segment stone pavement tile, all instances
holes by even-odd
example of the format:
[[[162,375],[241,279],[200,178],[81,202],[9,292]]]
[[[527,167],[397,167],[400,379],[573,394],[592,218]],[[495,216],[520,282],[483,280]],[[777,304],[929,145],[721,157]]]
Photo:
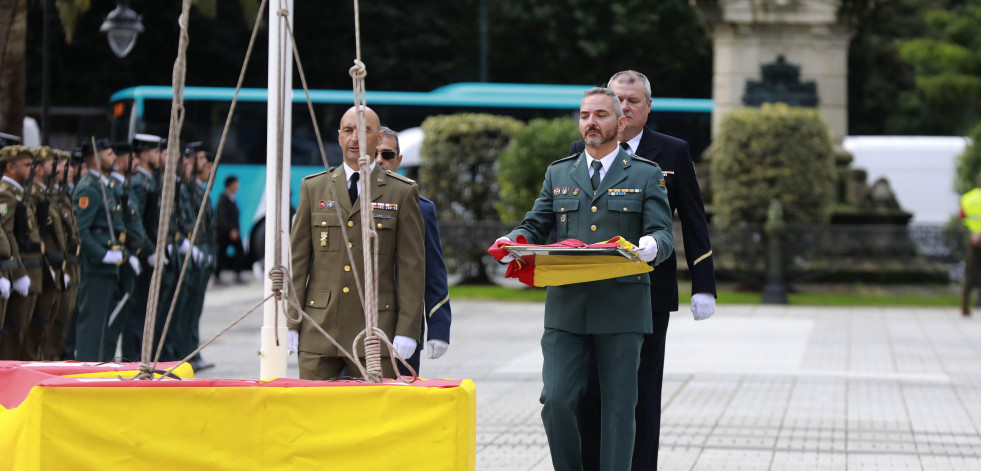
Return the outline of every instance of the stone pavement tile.
[[[926,470],[920,461],[920,457],[915,454],[906,454],[852,453],[847,456],[847,471],[903,471]]]
[[[807,452],[787,451],[777,451],[774,454],[771,466],[767,469],[776,470],[815,471],[838,471],[846,469],[846,455],[843,453],[833,453],[806,451]]]
[[[950,457],[942,456],[921,456],[921,460],[924,470],[930,470],[968,471],[975,471],[981,468],[981,457],[976,456],[966,457],[954,456]]]
[[[751,450],[732,448],[734,449],[706,449],[699,456],[691,470],[696,471],[733,471],[737,470],[754,471],[769,469],[773,456],[773,452],[769,450]]]
[[[659,449],[658,460],[658,470],[668,471],[679,470],[691,470],[702,451],[700,447],[685,447],[663,446],[664,437],[662,433],[662,445]]]

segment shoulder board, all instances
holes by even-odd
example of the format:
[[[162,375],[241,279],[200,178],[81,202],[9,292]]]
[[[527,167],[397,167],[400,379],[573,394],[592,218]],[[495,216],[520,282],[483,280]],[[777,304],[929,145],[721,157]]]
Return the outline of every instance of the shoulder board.
[[[427,198],[420,195],[419,198],[421,202],[425,202],[431,204],[433,204],[432,201]]]
[[[407,177],[389,170],[386,170],[386,174],[389,176],[410,184],[414,184],[417,183],[413,180]]]
[[[576,158],[581,154],[581,152],[579,153],[575,153],[563,158],[554,161],[549,165],[554,165],[558,163]]]
[[[647,164],[652,165],[659,168],[659,165],[655,162],[631,153],[632,154],[629,154],[634,162],[641,162]]]
[[[323,171],[313,174],[309,175],[303,178],[303,180],[311,179],[311,178],[326,174],[328,173],[327,171]]]

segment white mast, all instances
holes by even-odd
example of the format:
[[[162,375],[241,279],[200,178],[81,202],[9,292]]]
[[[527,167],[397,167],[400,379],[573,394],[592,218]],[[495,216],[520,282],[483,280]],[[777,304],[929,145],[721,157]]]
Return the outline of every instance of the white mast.
[[[268,8],[269,20],[267,127],[267,155],[265,200],[266,208],[265,237],[265,267],[266,273],[278,263],[289,266],[289,217],[292,83],[293,53],[284,21],[293,21],[293,0],[272,0]],[[285,317],[278,316],[276,303],[267,301],[264,305],[263,325],[261,330],[260,379],[265,380],[286,376],[287,364],[286,333]],[[276,231],[281,233],[284,240],[278,262],[275,252]],[[267,298],[272,292],[272,281],[266,276],[264,280],[263,296]],[[283,201],[280,207],[276,207],[276,186],[281,184]],[[282,178],[277,182],[277,157],[282,152]],[[279,322],[279,346],[276,345],[275,322]],[[278,14],[283,8],[288,12],[288,19]],[[278,228],[276,221],[276,212],[280,214]],[[284,100],[280,99],[281,90],[285,90]],[[282,133],[278,132],[281,118]]]

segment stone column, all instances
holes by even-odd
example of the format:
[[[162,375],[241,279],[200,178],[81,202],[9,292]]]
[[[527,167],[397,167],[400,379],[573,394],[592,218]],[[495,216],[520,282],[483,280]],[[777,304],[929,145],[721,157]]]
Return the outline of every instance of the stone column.
[[[731,110],[741,106],[747,80],[761,80],[761,65],[774,62],[782,54],[787,62],[800,67],[800,81],[816,81],[819,100],[818,109],[834,134],[834,139],[837,144],[847,135],[847,60],[849,43],[854,31],[853,27],[839,21],[837,14],[842,0],[692,0],[709,27],[714,43],[713,99],[715,104],[712,120],[712,133],[714,137],[723,118]]]

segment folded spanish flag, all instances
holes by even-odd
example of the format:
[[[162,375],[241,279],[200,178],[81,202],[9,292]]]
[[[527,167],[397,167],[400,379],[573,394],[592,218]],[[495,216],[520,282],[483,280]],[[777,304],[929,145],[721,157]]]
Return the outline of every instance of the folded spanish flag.
[[[516,247],[538,249],[518,252],[531,252],[522,254],[510,262],[505,277],[516,278],[526,285],[538,287],[555,286],[601,280],[649,272],[653,270],[652,266],[633,256],[628,257],[618,248],[631,252],[635,246],[619,235],[602,243],[589,244],[573,239],[568,239],[555,244],[543,245],[528,244],[525,236],[518,236],[515,242],[497,242],[488,249],[488,253],[500,261],[510,253],[508,247]]]

